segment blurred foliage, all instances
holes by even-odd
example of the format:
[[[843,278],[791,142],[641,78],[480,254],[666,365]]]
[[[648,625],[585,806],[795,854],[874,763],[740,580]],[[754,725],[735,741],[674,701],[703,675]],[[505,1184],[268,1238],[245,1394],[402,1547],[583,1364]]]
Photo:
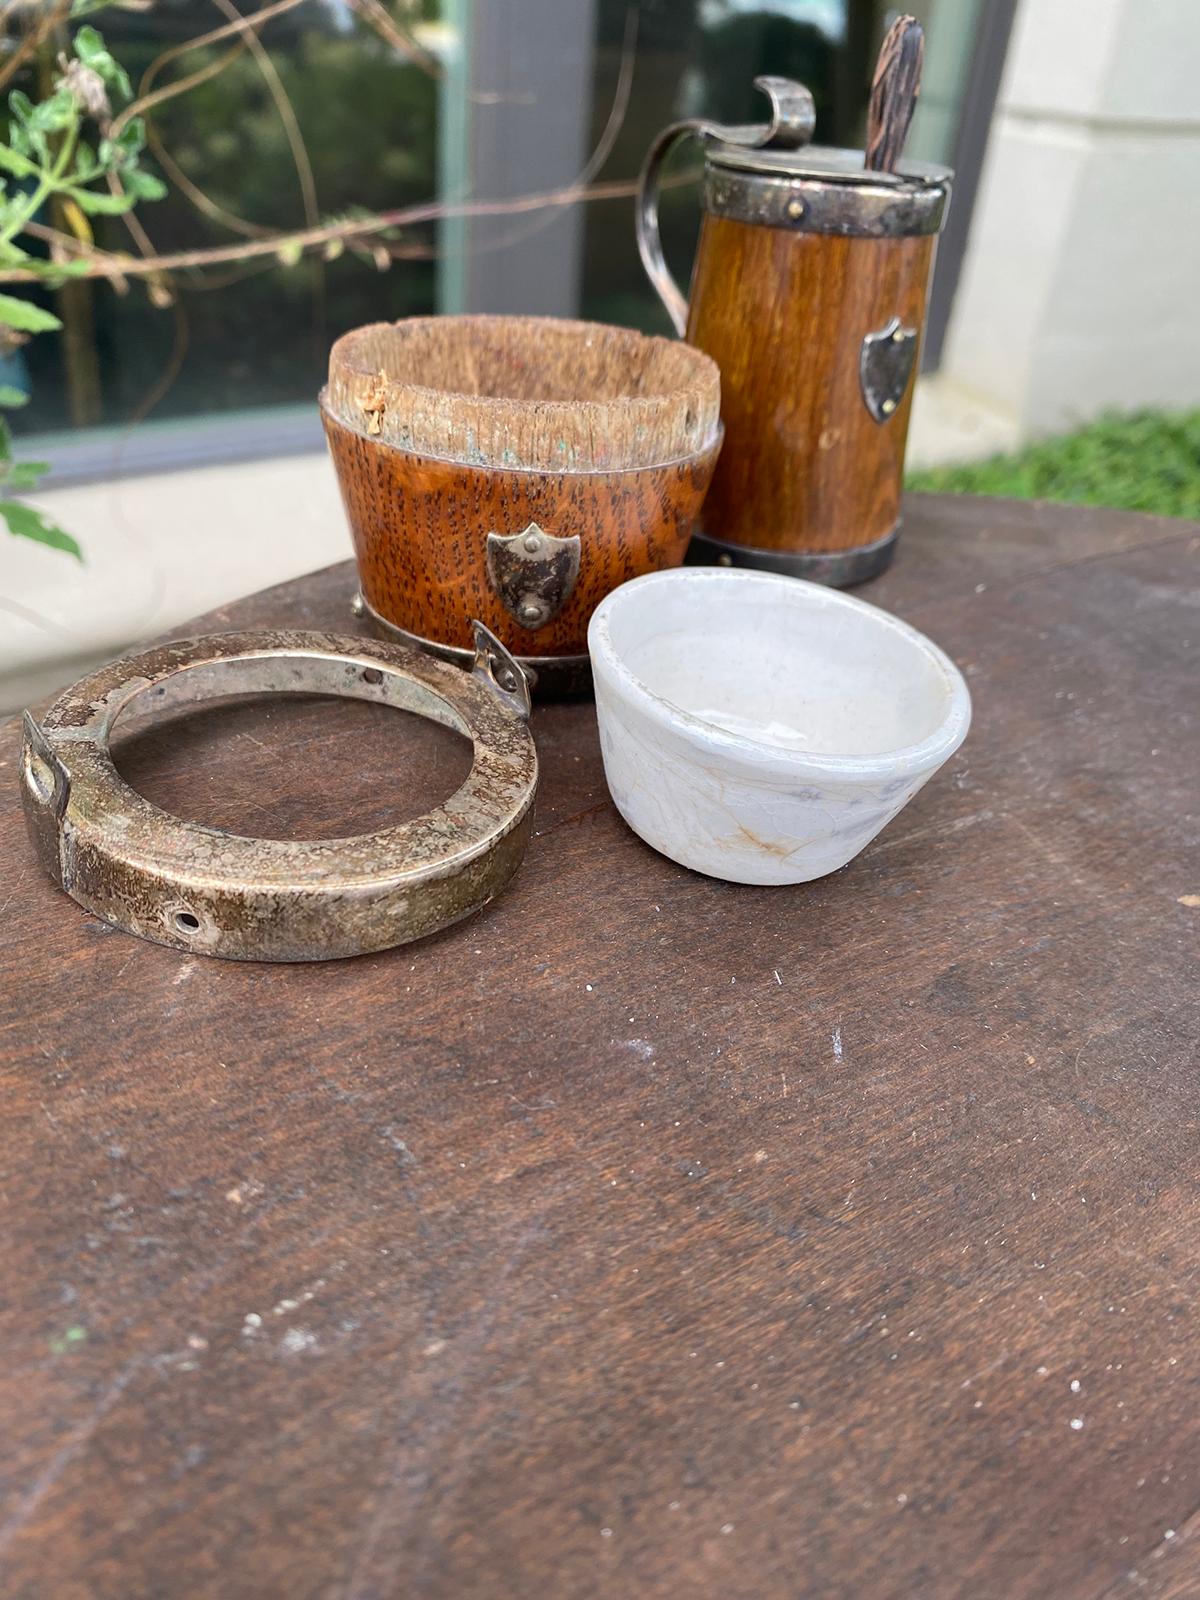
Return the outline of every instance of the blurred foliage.
[[[93,285],[91,315],[103,410],[85,420],[116,425],[138,417],[151,397],[160,396],[155,416],[182,416],[309,400],[322,383],[330,342],[350,326],[434,309],[436,226],[405,231],[402,247],[425,251],[430,259],[403,260],[384,273],[373,251],[348,249],[330,262],[307,257],[289,266],[272,257],[198,277],[173,275],[174,315],[154,308],[136,286],[122,298]],[[321,220],[424,203],[437,191],[437,81],[369,32],[340,32],[323,8],[305,6],[266,25],[261,32],[305,142]],[[146,224],[156,252],[169,253],[303,226],[306,220],[295,160],[275,102],[254,58],[247,51],[206,82],[152,110],[154,136],[182,171],[211,201],[247,224],[242,234],[198,209],[174,184]],[[135,84],[160,51],[212,26],[211,9],[189,1],[142,17],[128,16],[119,52]],[[48,343],[29,354],[33,396],[22,422],[28,432],[64,427],[65,348]],[[229,49],[225,42],[188,52],[168,70],[167,79],[194,73]],[[119,219],[95,219],[95,244],[111,251],[131,248]],[[376,244],[396,243],[395,236],[376,234]]]
[[[146,134],[142,120],[134,116],[119,131],[112,119],[113,105],[127,102],[133,93],[126,72],[111,55],[96,28],[85,24],[70,39],[70,50],[58,53],[58,74],[35,100],[19,88],[9,94],[9,117],[0,152],[0,267],[28,274],[47,288],[59,288],[82,269],[83,263],[66,257],[50,260],[42,250],[31,250],[28,229],[56,204],[76,240],[92,242],[92,218],[126,215],[138,201],[160,199],[166,192],[162,181],[139,165]],[[70,535],[14,496],[35,487],[48,468],[46,462],[14,460],[8,423],[0,418],[0,517],[11,533],[83,558],[78,544]],[[25,295],[0,293],[0,354],[8,363],[36,334],[57,331],[63,326],[59,316]],[[28,391],[8,381],[0,386],[0,407],[13,411],[27,405]],[[74,0],[72,18],[101,8],[97,0]],[[100,136],[94,144],[87,138],[94,126]]]
[[[910,474],[907,485],[914,490],[1038,499],[1200,519],[1200,410],[1177,414],[1144,410],[1125,415],[1110,414],[1067,436],[1036,443],[1012,455],[995,457],[981,462],[924,470]]]

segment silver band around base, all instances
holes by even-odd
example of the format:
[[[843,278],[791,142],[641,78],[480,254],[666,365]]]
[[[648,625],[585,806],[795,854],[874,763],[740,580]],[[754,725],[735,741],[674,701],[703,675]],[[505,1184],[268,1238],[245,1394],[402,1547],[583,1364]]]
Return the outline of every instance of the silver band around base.
[[[841,588],[858,584],[879,575],[888,567],[893,557],[899,533],[899,523],[885,537],[872,543],[845,551],[818,551],[764,550],[723,541],[700,532],[694,535],[686,556],[686,564],[743,567],[782,574]]]
[[[526,675],[530,688],[540,699],[558,699],[592,694],[592,679],[590,657],[586,654],[547,656],[514,656]],[[351,606],[354,615],[365,620],[378,636],[418,648],[435,657],[469,669],[474,661],[474,651],[440,643],[410,632],[385,619],[371,607],[360,592],[354,596]]]

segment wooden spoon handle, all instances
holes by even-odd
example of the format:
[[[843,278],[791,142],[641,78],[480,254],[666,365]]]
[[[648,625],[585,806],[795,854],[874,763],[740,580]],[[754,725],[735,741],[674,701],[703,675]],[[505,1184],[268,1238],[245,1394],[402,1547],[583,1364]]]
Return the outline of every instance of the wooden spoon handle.
[[[899,159],[919,94],[924,50],[924,35],[922,27],[913,16],[903,15],[895,21],[883,41],[872,84],[869,107],[865,167],[870,170],[893,171]]]

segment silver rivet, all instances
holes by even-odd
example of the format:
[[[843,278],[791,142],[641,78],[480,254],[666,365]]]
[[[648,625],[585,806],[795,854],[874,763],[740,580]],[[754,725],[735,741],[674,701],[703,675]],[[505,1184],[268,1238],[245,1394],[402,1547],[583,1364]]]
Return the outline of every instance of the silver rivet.
[[[524,540],[524,547],[527,552],[534,553],[539,549],[540,543],[539,536],[535,533],[529,533]]]
[[[881,408],[885,415],[889,415],[895,411],[896,407],[896,401],[890,398],[886,398],[882,403]]]
[[[904,328],[897,328],[892,335],[892,341],[899,344],[903,342],[906,336]]]
[[[786,209],[788,215],[791,219],[796,220],[803,216],[805,208],[802,200],[795,198],[788,202]]]

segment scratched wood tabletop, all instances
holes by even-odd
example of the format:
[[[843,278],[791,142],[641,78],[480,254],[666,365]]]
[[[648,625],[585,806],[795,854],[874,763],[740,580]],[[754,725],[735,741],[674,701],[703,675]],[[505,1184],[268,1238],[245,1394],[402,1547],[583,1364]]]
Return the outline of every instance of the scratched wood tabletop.
[[[3,1068],[0,1592],[6,1600],[384,1600],[394,1597],[818,1597],[822,1600],[1180,1600],[1200,1594],[1200,1145],[1197,1140],[1200,527],[1121,514],[983,501],[915,500],[894,570],[864,593],[930,632],[967,670],[977,719],[961,752],[857,862],[831,878],[792,890],[722,886],[660,859],[628,832],[607,799],[590,705],[549,705],[534,716],[543,774],[535,838],[513,887],[482,915],[421,945],[347,962],[286,968],[194,960],[107,929],[37,873],[18,814],[16,730],[0,730],[0,1064]],[[124,738],[121,771],[160,805],[245,832],[336,835],[417,813],[460,781],[467,759],[456,736],[376,706],[291,701],[207,710]],[[264,624],[352,628],[349,568],[337,568],[229,606],[193,630]]]

